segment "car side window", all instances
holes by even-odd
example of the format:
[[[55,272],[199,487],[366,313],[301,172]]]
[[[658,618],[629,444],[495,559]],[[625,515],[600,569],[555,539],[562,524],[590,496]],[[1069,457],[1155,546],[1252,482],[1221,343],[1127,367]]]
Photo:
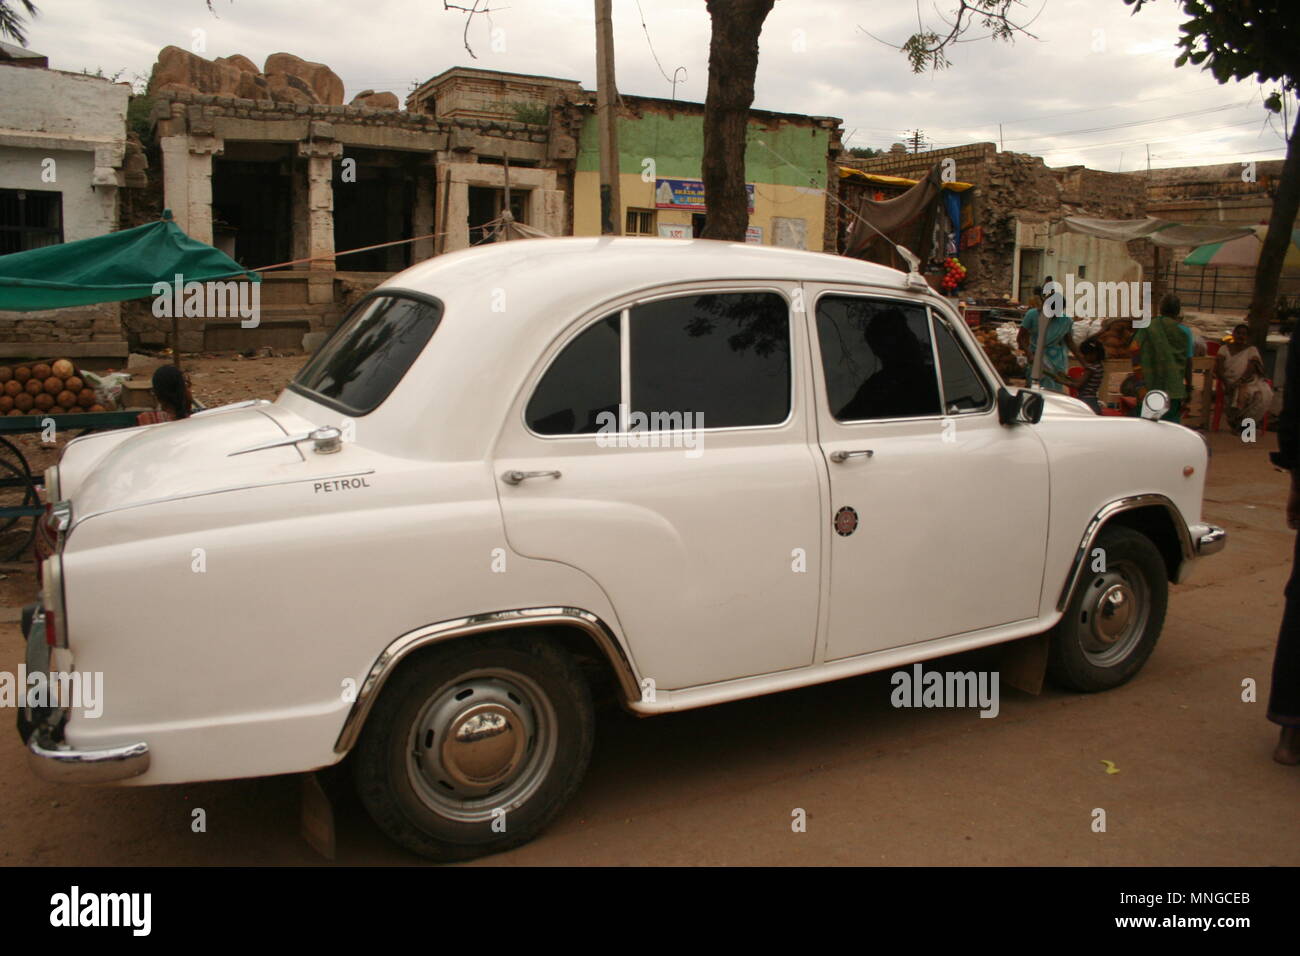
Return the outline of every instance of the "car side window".
[[[725,428],[781,424],[789,417],[791,406],[790,310],[786,299],[777,293],[756,291],[700,294],[664,299],[632,307],[629,318],[630,356],[630,403],[633,421],[668,422],[662,428]],[[685,424],[675,424],[678,412]]]
[[[944,403],[947,415],[970,411],[984,411],[991,407],[992,398],[986,384],[975,368],[967,351],[958,340],[948,323],[936,314],[933,318],[935,329],[935,337],[940,367]]]
[[[839,422],[934,416],[942,414],[927,308],[899,301],[844,295],[821,296],[817,305],[817,327],[829,409]]]
[[[607,412],[617,417],[620,398],[620,315],[614,314],[599,321],[584,330],[563,349],[543,375],[528,403],[525,416],[529,428],[541,435],[571,435],[596,433],[601,427],[600,415]]]

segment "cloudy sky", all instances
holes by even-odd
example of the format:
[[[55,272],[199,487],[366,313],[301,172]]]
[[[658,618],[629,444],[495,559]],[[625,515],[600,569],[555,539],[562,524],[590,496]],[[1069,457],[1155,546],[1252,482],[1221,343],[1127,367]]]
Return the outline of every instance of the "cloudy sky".
[[[1280,122],[1263,111],[1261,89],[1253,82],[1221,86],[1196,67],[1174,68],[1175,42],[1183,18],[1176,0],[1158,0],[1134,17],[1121,0],[1025,0],[1015,16],[1032,34],[1007,43],[986,39],[978,26],[951,53],[952,67],[936,74],[913,75],[901,53],[891,48],[916,28],[918,14],[937,30],[952,0],[779,0],[762,33],[756,108],[842,117],[849,145],[885,147],[917,128],[937,147],[1003,139],[1004,148],[1043,155],[1051,166],[1080,163],[1106,170],[1138,170],[1158,167],[1280,158],[1285,154]],[[595,88],[593,0],[491,0],[492,14],[475,18],[468,35],[476,60],[463,47],[464,14],[445,10],[441,0],[214,0],[212,13],[201,0],[37,0],[40,13],[28,28],[28,46],[47,55],[54,68],[147,77],[159,47],[204,45],[208,58],[240,52],[260,64],[272,52],[284,51],[328,64],[346,83],[348,98],[364,89],[391,90],[403,99],[412,85],[456,64],[571,78]],[[613,0],[618,85],[622,92],[669,97],[675,92],[678,99],[705,99],[710,22],[703,0]]]

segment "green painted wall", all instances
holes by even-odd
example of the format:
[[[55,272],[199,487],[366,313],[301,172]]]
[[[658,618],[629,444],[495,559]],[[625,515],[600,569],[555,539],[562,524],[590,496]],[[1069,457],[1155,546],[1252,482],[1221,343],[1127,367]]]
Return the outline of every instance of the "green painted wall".
[[[703,116],[688,114],[670,115],[648,111],[639,119],[619,117],[620,173],[641,174],[645,157],[654,159],[656,177],[663,178],[700,179],[703,138]],[[751,121],[748,129],[745,178],[747,182],[825,188],[827,155],[830,131],[816,127],[801,127],[785,124],[770,128]],[[581,131],[577,164],[577,171],[595,172],[599,170],[598,129],[594,115],[588,115]],[[778,156],[786,160],[796,168],[781,161]]]

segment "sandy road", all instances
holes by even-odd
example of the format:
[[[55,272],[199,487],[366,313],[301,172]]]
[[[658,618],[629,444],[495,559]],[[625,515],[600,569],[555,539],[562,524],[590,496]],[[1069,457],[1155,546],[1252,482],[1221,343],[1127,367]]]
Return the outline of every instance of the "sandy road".
[[[1197,583],[1174,589],[1164,636],[1142,675],[1117,692],[1080,696],[1049,689],[1036,698],[1004,687],[999,717],[981,720],[975,711],[893,709],[887,673],[676,715],[641,721],[611,709],[601,714],[591,771],[574,801],[545,835],[524,848],[476,864],[942,864],[1239,865],[1300,864],[1300,771],[1269,760],[1276,729],[1263,719],[1269,670],[1292,545],[1281,514],[1286,479],[1266,464],[1273,435],[1250,447],[1223,433],[1214,436],[1206,517],[1230,529],[1229,549],[1207,562]],[[8,715],[0,732],[0,864],[284,864],[321,862],[298,836],[298,777],[141,789],[79,789],[42,783],[28,772]],[[339,863],[410,864],[420,861],[389,844],[343,787],[337,810]],[[17,623],[0,624],[0,659],[14,667],[22,654]],[[931,665],[967,670],[982,657],[967,655]],[[1259,684],[1259,703],[1240,700],[1245,677]],[[24,584],[20,574],[0,591],[12,603]],[[807,831],[791,832],[792,811],[807,812]],[[191,831],[193,809],[206,811],[207,831]],[[1107,813],[1107,833],[1090,828],[1096,807]],[[1121,772],[1106,774],[1104,759]]]

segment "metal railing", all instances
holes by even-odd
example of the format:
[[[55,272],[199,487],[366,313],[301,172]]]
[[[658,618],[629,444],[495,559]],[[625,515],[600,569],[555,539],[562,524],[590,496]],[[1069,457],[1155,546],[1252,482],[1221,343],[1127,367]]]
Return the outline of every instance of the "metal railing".
[[[1254,267],[1208,266],[1187,266],[1176,257],[1171,263],[1163,265],[1160,274],[1165,290],[1178,295],[1185,310],[1212,312],[1247,312],[1252,294],[1255,272]],[[1284,272],[1279,281],[1278,297],[1293,307],[1300,307],[1300,275]]]

